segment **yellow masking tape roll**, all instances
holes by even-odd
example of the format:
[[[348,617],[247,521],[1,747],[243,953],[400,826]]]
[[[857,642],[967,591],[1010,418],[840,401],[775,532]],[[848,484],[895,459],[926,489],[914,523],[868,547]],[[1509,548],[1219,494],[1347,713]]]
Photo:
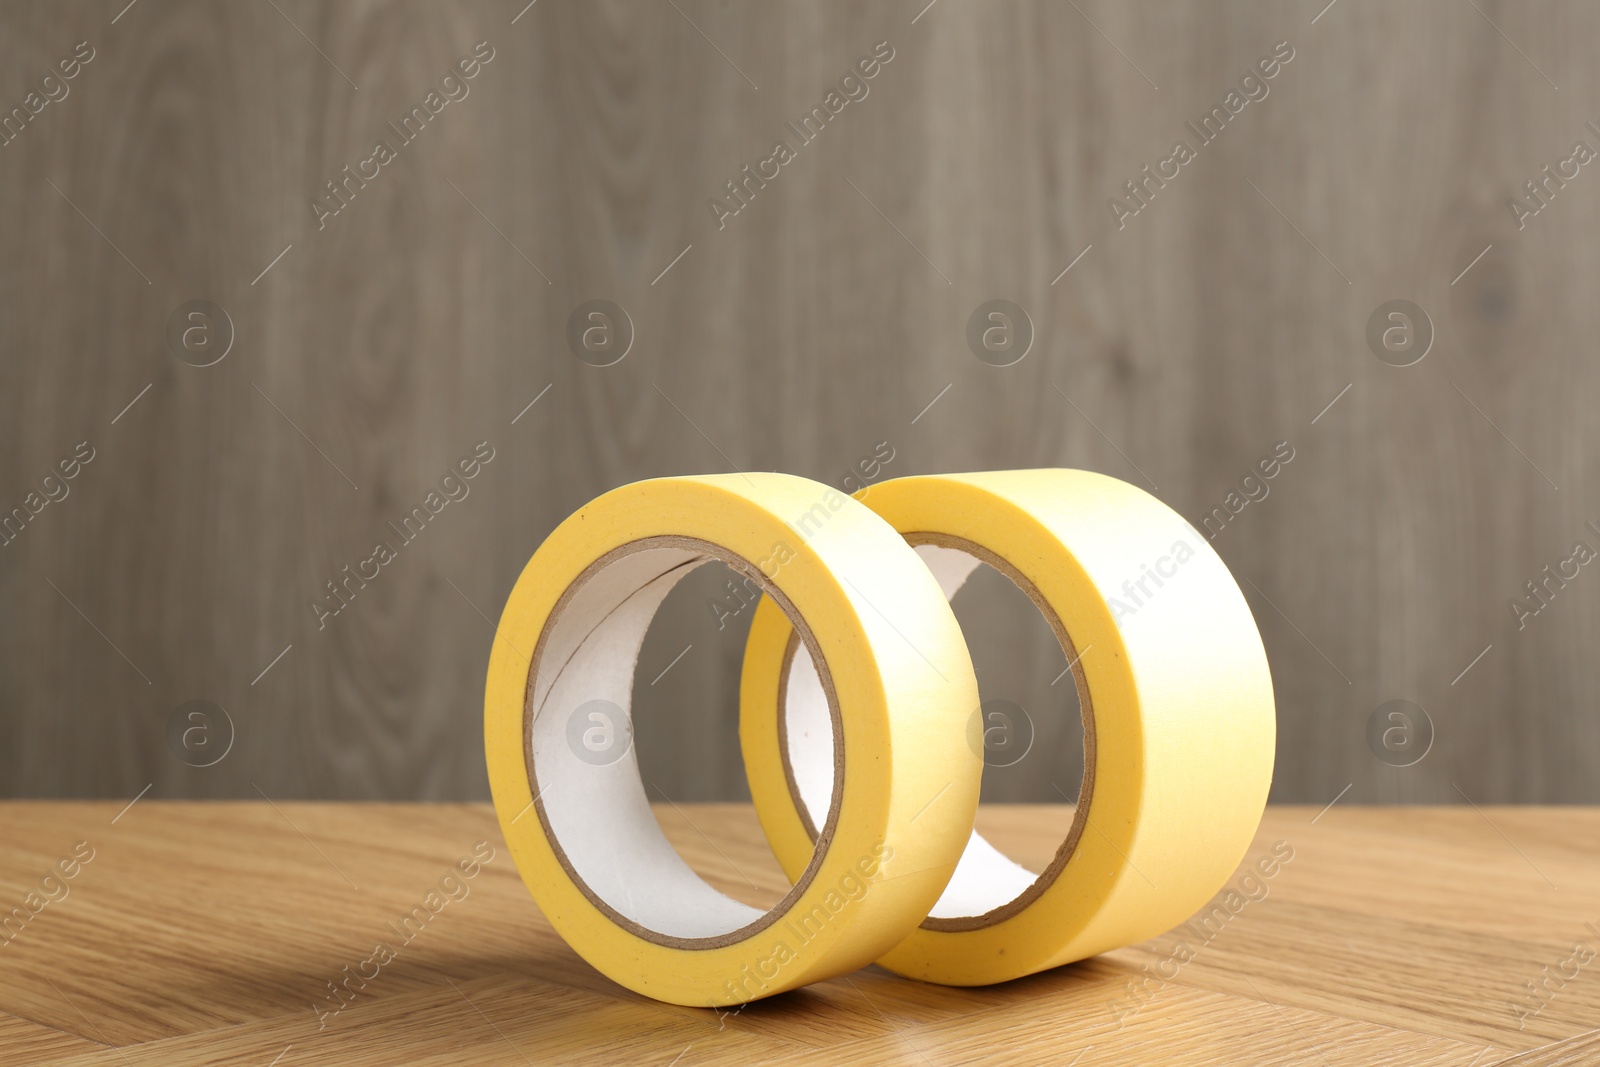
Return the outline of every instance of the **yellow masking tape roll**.
[[[956,986],[1005,981],[1155,936],[1184,920],[1215,893],[1236,868],[1257,828],[1270,786],[1275,744],[1274,700],[1267,660],[1249,608],[1223,562],[1187,521],[1138,487],[1092,472],[1060,469],[903,478],[879,483],[858,495],[911,542],[951,597],[980,561],[1001,570],[1032,598],[1056,631],[1076,678],[1084,718],[1085,772],[1074,823],[1051,864],[1039,873],[1015,864],[974,831],[954,877],[921,926],[877,962],[902,975]],[[832,757],[812,658],[775,605],[763,599],[753,619],[742,679],[741,740],[751,792],[767,837],[791,879],[803,872],[826,789],[825,766]],[[975,704],[968,708],[968,744],[981,753],[983,725]],[[933,747],[946,741],[927,730],[916,739]]]
[[[484,703],[488,774],[500,825],[522,877],[551,924],[582,957],[615,981],[646,996],[681,1004],[713,1007],[752,1000],[863,967],[903,940],[932,907],[957,864],[976,810],[982,763],[963,735],[978,692],[965,642],[937,582],[892,528],[864,505],[818,483],[789,475],[755,474],[658,479],[624,486],[589,503],[561,524],[535,553],[508,597],[491,655]],[[724,896],[692,871],[666,841],[648,805],[631,744],[630,701],[637,656],[649,622],[666,594],[689,570],[715,559],[757,582],[816,663],[831,754],[819,808],[820,835],[791,856],[791,891],[767,913]]]

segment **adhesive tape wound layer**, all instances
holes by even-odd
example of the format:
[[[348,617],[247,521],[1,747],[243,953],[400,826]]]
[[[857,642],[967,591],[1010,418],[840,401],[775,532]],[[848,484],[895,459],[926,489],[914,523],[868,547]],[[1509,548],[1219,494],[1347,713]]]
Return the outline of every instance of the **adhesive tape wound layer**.
[[[963,736],[978,691],[966,645],[939,585],[894,530],[865,506],[818,483],[789,475],[753,474],[654,480],[627,485],[594,500],[560,525],[536,552],[508,597],[491,655],[485,701],[486,753],[496,812],[519,871],[552,926],[588,962],[620,984],[658,1000],[704,1007],[744,1002],[860,968],[894,947],[927,915],[957,865],[976,809],[982,764]],[[792,890],[766,913],[717,892],[689,868],[667,842],[650,810],[631,744],[630,699],[637,656],[649,622],[666,594],[689,570],[715,559],[755,581],[815,664],[830,752],[819,799],[819,835],[792,855]]]
[[[1040,873],[1015,864],[974,831],[954,877],[921,926],[878,962],[903,975],[958,986],[1004,981],[1152,937],[1178,924],[1209,900],[1236,868],[1258,825],[1270,785],[1275,743],[1274,700],[1265,653],[1247,603],[1221,560],[1187,521],[1138,487],[1095,473],[1071,469],[902,478],[863,490],[862,499],[915,545],[950,597],[981,561],[998,568],[1030,595],[1058,635],[1077,682],[1084,719],[1084,776],[1074,822],[1051,863]],[[803,872],[824,798],[831,740],[818,726],[821,691],[810,655],[775,605],[763,600],[753,619],[742,680],[741,739],[752,795],[766,835],[791,879]],[[981,753],[983,725],[974,702],[968,709],[970,744]],[[917,738],[931,747],[945,741],[929,732]]]

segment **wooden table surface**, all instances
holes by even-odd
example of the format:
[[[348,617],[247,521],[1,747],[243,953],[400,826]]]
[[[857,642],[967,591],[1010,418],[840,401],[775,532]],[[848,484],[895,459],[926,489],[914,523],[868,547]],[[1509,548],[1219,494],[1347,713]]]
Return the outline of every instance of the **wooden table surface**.
[[[1146,1064],[1556,1065],[1600,1064],[1600,829],[1600,811],[1575,808],[1272,808],[1248,857],[1293,850],[1273,878],[1241,885],[1228,918],[996,988],[954,989],[911,982],[874,968],[726,1013],[661,1005],[622,990],[584,964],[549,928],[518,878],[488,805],[165,803],[146,798],[136,803],[0,803],[0,937],[0,1064],[56,1065],[540,1064],[603,1061],[669,1065],[764,1062]],[[747,806],[687,806],[657,810],[671,840],[711,882],[753,904],[774,901],[784,884]],[[1071,813],[1062,807],[985,808],[983,828],[1021,860],[1049,854]],[[474,849],[493,858],[431,902],[440,909],[405,942],[392,929]],[[327,985],[368,964],[379,939],[400,947],[338,1012]]]

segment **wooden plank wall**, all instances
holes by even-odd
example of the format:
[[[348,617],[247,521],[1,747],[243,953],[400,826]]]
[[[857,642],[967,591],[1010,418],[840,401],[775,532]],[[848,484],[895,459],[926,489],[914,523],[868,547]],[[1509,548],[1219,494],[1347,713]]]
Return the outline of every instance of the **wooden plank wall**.
[[[1600,580],[1583,567],[1520,625],[1507,600],[1596,535],[1594,279],[1600,176],[1568,160],[1578,140],[1600,149],[1600,93],[1591,57],[1600,11],[1577,3],[990,3],[972,0],[766,5],[706,2],[234,3],[98,0],[0,9],[0,108],[39,106],[0,151],[0,509],[57,494],[0,551],[0,793],[7,795],[485,798],[479,703],[492,623],[526,557],[562,516],[626,480],[684,472],[781,469],[838,484],[884,441],[894,453],[883,474],[1058,465],[1094,468],[1145,486],[1197,523],[1282,441],[1295,456],[1212,542],[1243,581],[1271,658],[1281,706],[1276,800],[1475,801],[1600,801],[1595,639]],[[708,573],[675,595],[640,659],[641,753],[654,793],[685,801],[745,796],[734,728],[740,621],[719,632],[705,603],[720,582]],[[962,596],[987,695],[1016,701],[1037,721],[1035,752],[987,783],[991,797],[1055,801],[1079,773],[1048,634],[998,583]],[[481,441],[494,456],[457,500],[321,628],[312,602]],[[237,734],[226,759],[201,769],[173,758],[166,728],[176,706],[197,698],[225,707]],[[635,334],[626,359],[606,369],[580,362],[566,344],[568,316],[595,298],[624,307]],[[1021,363],[991,367],[967,349],[967,317],[995,297],[1026,308],[1036,337]],[[1367,719],[1391,698],[1426,708],[1436,737],[1420,764],[1394,769],[1369,751]],[[1410,368],[1381,363],[1365,341],[1369,315],[1395,298],[1421,305],[1435,332],[1427,357]],[[234,338],[221,363],[191,367],[169,351],[168,319],[201,298],[225,308]],[[893,56],[811,144],[787,130],[876,47]],[[1190,132],[1278,43],[1287,60],[1210,144]],[[796,157],[722,225],[707,203],[785,138]],[[392,130],[481,41],[477,72],[409,144]],[[1107,205],[1182,138],[1195,154],[1137,210]],[[366,164],[381,138],[395,153],[332,214],[325,183]],[[1507,201],[1549,164],[1545,206],[1519,219]],[[93,454],[70,481],[42,481],[81,445]],[[43,83],[64,59],[76,77]]]

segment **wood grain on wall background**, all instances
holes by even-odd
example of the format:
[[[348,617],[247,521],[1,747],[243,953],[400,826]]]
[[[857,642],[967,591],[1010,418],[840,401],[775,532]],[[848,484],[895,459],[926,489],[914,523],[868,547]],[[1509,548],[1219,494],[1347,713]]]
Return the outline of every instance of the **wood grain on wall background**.
[[[20,108],[81,41],[94,52],[0,151],[0,510],[59,493],[0,548],[0,794],[8,795],[485,798],[480,703],[493,620],[523,563],[553,525],[591,497],[628,480],[679,473],[782,469],[841,486],[855,464],[886,446],[884,475],[1039,466],[1090,467],[1145,486],[1197,524],[1283,441],[1294,456],[1211,542],[1241,580],[1270,655],[1279,699],[1278,801],[1482,801],[1600,801],[1595,643],[1600,581],[1584,566],[1520,624],[1507,601],[1582,541],[1600,548],[1600,471],[1592,461],[1598,171],[1582,165],[1520,223],[1507,201],[1600,136],[1600,91],[1592,58],[1600,11],[1578,3],[1078,4],[908,0],[877,4],[571,3],[96,2],[0,9],[0,109]],[[691,801],[745,796],[734,725],[743,617],[720,629],[707,604],[722,582],[708,569],[675,592],[639,663],[640,764],[656,795]],[[1037,733],[1028,757],[986,781],[986,797],[1048,801],[1081,768],[1059,651],[1025,601],[997,579],[959,597],[986,694],[1027,708]],[[479,443],[492,460],[337,616],[311,606]],[[1024,307],[1036,334],[1026,358],[1005,368],[979,361],[964,336],[973,309],[997,297]],[[1399,698],[1427,710],[1434,743],[1414,767],[1385,766],[1366,741],[1373,709]],[[568,316],[597,298],[625,308],[634,336],[626,359],[600,369],[568,349]],[[1368,317],[1399,298],[1424,308],[1435,336],[1421,363],[1391,367],[1367,347]],[[204,368],[176,359],[166,337],[174,310],[198,299],[224,308],[234,335],[225,359]],[[173,710],[194,699],[225,708],[236,736],[214,767],[188,767],[168,742]],[[883,41],[893,56],[810,144],[788,130]],[[1282,41],[1293,55],[1210,144],[1189,131]],[[409,144],[391,129],[482,41],[493,55]],[[796,156],[721,225],[708,203],[781,140]],[[1133,214],[1107,205],[1183,139],[1196,153]],[[380,139],[396,153],[333,214],[326,184],[367,159]],[[93,456],[70,481],[42,481],[84,442]]]

